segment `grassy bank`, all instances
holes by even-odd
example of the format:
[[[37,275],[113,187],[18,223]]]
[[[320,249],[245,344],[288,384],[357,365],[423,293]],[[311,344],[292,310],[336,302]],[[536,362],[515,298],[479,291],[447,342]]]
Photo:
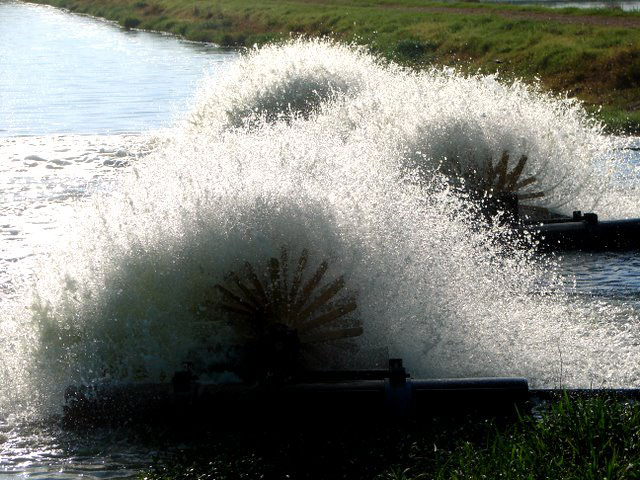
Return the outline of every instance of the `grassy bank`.
[[[117,21],[125,28],[139,28],[171,32],[195,41],[211,41],[227,46],[247,46],[288,38],[291,33],[321,36],[327,35],[346,41],[365,43],[388,58],[418,67],[431,64],[454,66],[464,71],[498,72],[507,79],[517,77],[530,81],[538,78],[545,88],[579,98],[613,129],[640,133],[640,14],[615,10],[581,11],[574,9],[557,10],[478,3],[442,3],[412,0],[142,0],[35,0]]]
[[[331,479],[335,478],[391,480],[444,479],[608,479],[631,479],[640,477],[640,405],[602,396],[589,399],[572,399],[565,397],[535,415],[529,413],[498,419],[474,416],[450,418],[434,418],[430,423],[399,428],[375,427],[324,431],[217,434],[216,438],[198,449],[181,453],[169,464],[144,473],[141,477],[149,480],[206,479]]]

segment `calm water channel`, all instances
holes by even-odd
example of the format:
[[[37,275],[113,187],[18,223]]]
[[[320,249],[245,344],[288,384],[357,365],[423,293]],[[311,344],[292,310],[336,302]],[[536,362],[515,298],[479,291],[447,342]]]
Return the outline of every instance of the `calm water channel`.
[[[163,35],[133,31],[124,31],[112,24],[46,7],[3,1],[0,5],[0,134],[6,136],[56,134],[111,134],[140,131],[169,125],[175,113],[183,112],[205,70],[217,68],[236,54],[230,51],[223,51],[213,46],[185,42]]]
[[[554,8],[569,8],[592,9],[617,9],[625,11],[634,12],[640,11],[640,2],[636,1],[618,1],[614,0],[596,1],[579,1],[537,0],[486,0],[492,3],[508,3],[518,5],[530,5]]]

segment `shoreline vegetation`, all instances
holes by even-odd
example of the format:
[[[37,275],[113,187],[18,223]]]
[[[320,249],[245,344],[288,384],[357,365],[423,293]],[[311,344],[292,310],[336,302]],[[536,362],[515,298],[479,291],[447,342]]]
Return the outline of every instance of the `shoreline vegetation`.
[[[140,473],[139,480],[268,479],[287,479],[418,480],[455,479],[476,480],[501,478],[516,480],[548,479],[569,480],[602,479],[635,479],[640,475],[640,407],[638,402],[603,394],[589,398],[571,397],[567,393],[555,400],[532,409],[492,417],[480,414],[438,415],[419,424],[403,423],[388,424],[374,419],[369,425],[340,425],[317,429],[294,429],[219,431],[206,433],[199,445]]]
[[[367,45],[374,51],[401,64],[421,68],[432,65],[453,67],[464,73],[498,73],[505,81],[519,77],[528,83],[539,83],[543,89],[577,99],[613,133],[640,134],[640,13],[609,9],[598,10],[556,9],[470,2],[442,2],[411,0],[74,0],[32,0],[36,3],[46,4],[115,21],[124,28],[169,32],[194,41],[211,42],[230,47],[249,47],[288,39],[292,35],[327,36],[343,41]]]

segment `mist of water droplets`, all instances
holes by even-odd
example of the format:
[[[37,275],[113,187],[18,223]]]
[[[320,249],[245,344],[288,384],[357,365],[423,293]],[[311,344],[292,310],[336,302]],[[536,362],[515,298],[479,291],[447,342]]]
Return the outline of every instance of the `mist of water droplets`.
[[[520,82],[504,83],[494,76],[463,76],[452,70],[410,71],[377,59],[362,50],[329,42],[301,40],[248,52],[222,77],[205,84],[185,122],[154,153],[130,169],[115,192],[97,195],[69,234],[69,246],[55,252],[41,274],[27,308],[15,308],[2,333],[13,341],[14,351],[1,353],[3,390],[1,405],[59,406],[65,385],[98,381],[167,381],[183,360],[205,346],[223,357],[225,345],[235,342],[234,328],[207,315],[214,288],[246,262],[262,266],[285,247],[293,258],[308,248],[312,265],[328,260],[327,280],[343,275],[359,306],[355,314],[366,332],[356,341],[361,350],[387,348],[391,356],[401,356],[414,377],[517,375],[528,377],[533,386],[635,385],[637,381],[637,318],[587,307],[567,295],[551,263],[538,258],[526,249],[509,249],[502,240],[510,235],[503,227],[479,228],[468,211],[473,208],[452,188],[452,160],[471,179],[486,161],[510,152],[510,170],[522,154],[528,157],[523,175],[537,179],[529,189],[546,193],[531,203],[565,213],[599,206],[604,215],[639,215],[640,209],[631,195],[625,202],[604,200],[620,177],[612,152],[620,146],[572,100],[552,97]]]

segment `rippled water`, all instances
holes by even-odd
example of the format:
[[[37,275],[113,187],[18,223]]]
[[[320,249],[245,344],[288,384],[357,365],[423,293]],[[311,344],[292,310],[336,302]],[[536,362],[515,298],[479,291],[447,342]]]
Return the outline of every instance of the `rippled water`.
[[[135,478],[140,470],[149,466],[152,459],[158,456],[159,452],[147,447],[129,431],[113,429],[95,429],[91,432],[74,432],[62,430],[53,422],[41,422],[16,426],[0,422],[0,479],[6,480],[16,478],[55,479],[75,479],[79,477],[93,479],[122,479]]]
[[[50,7],[0,0],[0,185],[2,196],[0,231],[0,280],[1,302],[18,289],[17,285],[24,281],[36,255],[49,245],[61,241],[65,221],[73,222],[74,207],[90,194],[108,189],[120,170],[144,155],[152,147],[140,135],[152,129],[170,126],[175,116],[186,109],[205,73],[214,72],[237,53],[212,46],[182,41],[165,35],[123,30],[113,24],[84,16],[72,15]],[[121,135],[122,131],[138,135]]]
[[[56,134],[137,133],[152,127],[170,126],[175,115],[184,110],[205,70],[217,68],[236,54],[213,46],[182,41],[162,35],[136,31],[124,31],[113,24],[43,6],[0,0],[0,136]]]
[[[487,0],[493,3],[508,3],[524,5],[531,5],[555,8],[570,8],[593,9],[618,9],[631,12],[640,11],[640,2],[636,1],[619,1],[615,0],[595,1],[583,1],[579,0],[573,1],[541,0],[538,1],[534,0],[494,0]]]
[[[0,279],[1,303],[17,293],[31,277],[30,271],[39,255],[43,254],[51,245],[64,240],[64,229],[74,218],[75,209],[91,192],[107,190],[116,179],[120,170],[145,154],[146,149],[139,136],[80,136],[76,135],[50,136],[8,137],[0,140],[0,188],[2,192],[2,221],[0,225]]]
[[[26,306],[15,303],[40,275],[39,268],[54,245],[65,244],[67,231],[79,221],[81,207],[92,196],[115,188],[123,171],[128,170],[163,141],[158,129],[170,126],[187,108],[200,81],[206,74],[213,74],[237,54],[208,45],[190,43],[165,35],[123,30],[110,23],[83,16],[71,15],[50,7],[0,0],[0,304],[4,312],[0,329],[5,332],[22,327],[12,322]],[[92,478],[109,479],[134,477],[141,467],[148,466],[157,452],[131,439],[131,433],[110,430],[76,433],[60,430],[55,421],[19,422],[3,407],[0,411],[0,478]],[[16,386],[15,378],[2,376],[0,384],[4,396],[10,396]],[[6,352],[14,348],[13,342],[4,338],[0,343]],[[7,366],[4,358],[0,370]]]
[[[627,296],[634,298],[640,298],[640,255],[636,252],[570,252],[562,254],[562,271],[566,274],[568,279],[575,275],[575,290],[580,293],[598,296],[623,298]]]

